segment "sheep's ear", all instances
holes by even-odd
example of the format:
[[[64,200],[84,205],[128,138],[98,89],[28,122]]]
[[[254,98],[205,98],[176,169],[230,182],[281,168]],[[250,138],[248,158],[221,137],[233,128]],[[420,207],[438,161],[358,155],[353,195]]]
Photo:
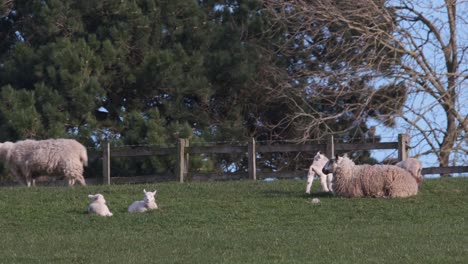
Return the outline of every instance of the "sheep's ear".
[[[156,189],[153,193],[153,195],[156,195],[157,191]]]
[[[146,190],[144,188],[143,192],[146,194]]]
[[[95,200],[96,198],[96,196],[94,195],[88,195],[88,198],[91,200]]]

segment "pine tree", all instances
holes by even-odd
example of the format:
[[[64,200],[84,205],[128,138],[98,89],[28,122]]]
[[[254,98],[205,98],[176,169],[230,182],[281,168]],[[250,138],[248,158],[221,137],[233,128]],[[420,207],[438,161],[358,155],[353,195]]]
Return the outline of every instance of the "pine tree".
[[[284,74],[295,67],[308,54],[298,46],[297,55],[275,54],[275,48],[285,44],[287,27],[269,35],[270,17],[263,8],[263,1],[253,0],[220,1],[210,0],[189,1],[185,0],[159,1],[155,0],[119,1],[61,0],[34,1],[17,1],[2,10],[9,13],[0,20],[0,100],[0,141],[12,141],[27,138],[75,137],[89,147],[99,147],[104,139],[117,146],[128,145],[172,145],[178,137],[189,137],[195,145],[214,141],[245,140],[252,136],[259,140],[295,139],[301,132],[301,123],[283,124],[282,120],[294,111],[284,96],[298,96],[298,92],[286,94],[275,85],[286,79]],[[116,173],[124,175],[171,171],[174,166],[174,157],[156,157],[146,160],[134,160],[117,163]],[[192,169],[205,170],[221,166],[225,172],[230,167],[243,172],[247,163],[244,157],[221,156],[208,158],[200,156],[191,158]],[[266,157],[271,161],[264,164],[292,164],[288,155],[276,155]],[[314,110],[326,114],[336,110],[319,103],[321,98],[309,97],[316,106]],[[331,127],[349,126],[355,121],[352,117],[337,124],[326,124]],[[297,80],[287,86],[299,90],[296,84],[307,80]],[[392,111],[387,104],[381,111]]]

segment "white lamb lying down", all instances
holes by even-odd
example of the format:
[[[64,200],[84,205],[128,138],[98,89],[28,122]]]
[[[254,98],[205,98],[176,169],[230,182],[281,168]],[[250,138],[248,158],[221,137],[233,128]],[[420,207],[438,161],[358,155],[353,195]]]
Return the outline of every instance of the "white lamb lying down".
[[[102,216],[111,216],[113,215],[108,208],[106,204],[106,200],[105,200],[103,195],[101,194],[97,194],[93,195],[88,195],[88,198],[92,201],[88,208],[88,213],[93,213]]]
[[[158,207],[155,201],[155,196],[157,192],[156,190],[153,192],[146,192],[146,190],[144,190],[144,200],[136,201],[135,201],[129,206],[128,211],[128,212],[133,213],[142,213],[152,209],[158,209]]]

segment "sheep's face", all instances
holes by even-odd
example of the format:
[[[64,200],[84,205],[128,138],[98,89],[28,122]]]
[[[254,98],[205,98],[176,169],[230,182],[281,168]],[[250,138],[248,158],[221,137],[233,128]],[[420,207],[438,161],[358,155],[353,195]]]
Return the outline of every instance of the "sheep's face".
[[[314,156],[314,161],[317,161],[321,159],[322,157],[321,153],[320,152],[316,152],[318,153]]]
[[[97,194],[93,195],[88,195],[88,197],[91,201],[92,202],[97,202],[105,204],[106,202],[103,195],[101,194]]]
[[[336,168],[340,162],[343,158],[338,156],[337,155],[335,159],[331,159],[326,163],[322,169],[322,171],[324,174],[328,174],[333,173],[335,172]]]
[[[7,155],[10,149],[13,147],[14,143],[10,142],[6,141],[8,142],[0,143],[0,156],[3,160],[4,159],[9,155]]]
[[[336,168],[336,160],[334,159],[330,159],[324,166],[322,169],[322,171],[324,174],[328,174],[333,173],[335,168]]]
[[[147,192],[145,189],[144,192],[144,202],[147,204],[156,202],[155,201],[155,196],[157,192],[156,190],[153,192]]]

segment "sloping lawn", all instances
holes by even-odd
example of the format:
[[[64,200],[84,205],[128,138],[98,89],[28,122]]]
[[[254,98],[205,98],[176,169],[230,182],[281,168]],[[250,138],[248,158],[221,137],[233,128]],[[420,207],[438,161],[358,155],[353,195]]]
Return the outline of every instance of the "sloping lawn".
[[[305,181],[289,180],[269,182],[235,181],[230,182],[176,183],[165,183],[154,185],[126,185],[74,187],[39,187],[35,188],[15,187],[0,187],[0,263],[468,263],[468,178],[426,180],[419,195],[406,199],[343,199],[320,193],[317,181],[310,196],[304,194]],[[143,188],[147,190],[158,189],[157,202],[161,209],[144,214],[129,214],[126,209],[133,201],[143,199]],[[100,193],[104,195],[114,216],[109,219],[85,214],[88,203],[87,194]],[[313,204],[309,201],[315,197],[321,198],[320,204]]]

